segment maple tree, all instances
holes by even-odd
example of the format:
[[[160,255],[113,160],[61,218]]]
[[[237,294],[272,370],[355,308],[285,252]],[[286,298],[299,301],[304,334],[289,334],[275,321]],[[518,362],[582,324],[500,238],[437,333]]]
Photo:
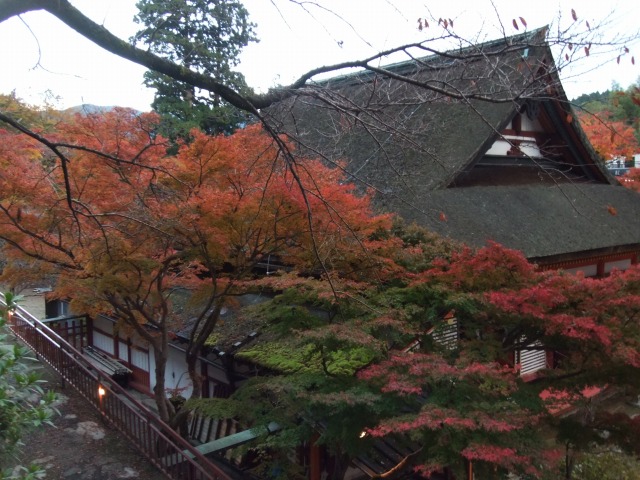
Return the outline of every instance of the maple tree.
[[[613,120],[612,112],[604,111],[597,115],[585,114],[579,114],[580,123],[587,136],[597,152],[606,160],[610,160],[618,158],[630,158],[636,153],[640,151],[640,144],[635,134],[634,127],[619,120]]]
[[[631,423],[627,415],[614,416],[601,411],[582,393],[597,385],[624,389],[631,399],[638,395],[640,287],[640,271],[637,267],[596,280],[554,271],[541,272],[517,252],[493,244],[477,251],[457,246],[423,232],[420,237],[397,230],[392,234],[397,248],[386,249],[391,268],[385,283],[336,279],[337,297],[331,295],[325,282],[288,274],[261,280],[280,295],[244,314],[265,319],[267,341],[245,348],[238,355],[268,369],[270,374],[251,380],[228,399],[203,399],[191,405],[207,414],[234,416],[254,426],[276,422],[285,432],[262,439],[264,449],[288,448],[312,438],[314,430],[333,459],[331,478],[339,478],[348,460],[368,455],[376,444],[402,445],[408,455],[396,465],[391,465],[385,476],[411,470],[423,474],[448,469],[463,479],[471,463],[474,473],[484,478],[500,472],[518,472],[526,478],[570,478],[574,457],[598,444],[612,444],[633,452]],[[542,348],[556,352],[553,370],[544,370],[535,381],[523,381],[514,362],[515,352]],[[453,345],[438,339],[438,332],[451,331],[453,318],[458,337]],[[570,407],[578,413],[569,417],[557,417],[558,409]],[[602,437],[602,429],[612,433]]]
[[[621,121],[628,125],[633,126],[637,133],[639,127],[640,99],[640,86],[637,82],[624,89],[615,81],[611,89],[601,93],[597,92],[581,95],[572,102],[587,112],[597,114],[604,112],[608,112],[608,117],[616,121]]]
[[[20,120],[20,123],[26,127],[45,128],[47,124],[45,113],[40,109],[25,104],[21,99],[16,96],[15,92],[8,94],[0,94],[0,108],[2,112]],[[49,122],[50,124],[54,122]]]
[[[316,161],[306,160],[294,172],[283,161],[277,144],[257,126],[248,127],[231,136],[211,137],[193,130],[192,141],[173,156],[166,155],[166,141],[155,133],[158,116],[117,109],[101,115],[78,116],[72,121],[58,124],[55,133],[39,139],[2,129],[0,188],[0,233],[7,256],[15,261],[26,259],[39,270],[48,269],[59,275],[56,295],[71,298],[75,311],[112,314],[153,346],[156,364],[155,395],[163,420],[172,415],[165,401],[164,376],[170,331],[178,330],[182,321],[190,321],[190,335],[186,358],[197,397],[200,383],[195,363],[229,295],[247,287],[238,282],[268,255],[281,256],[289,265],[312,272],[349,267],[354,275],[365,275],[376,263],[366,252],[368,234],[388,224],[388,216],[371,216],[368,196],[357,196],[338,170],[331,170]],[[177,318],[171,306],[177,290],[187,290],[192,298],[189,307],[190,318]]]
[[[228,84],[126,43],[89,20],[66,1],[0,0],[0,21],[32,10],[45,10],[106,49],[170,77],[208,91],[263,121],[272,138],[233,144],[239,137],[213,140],[198,135],[171,161],[163,155],[162,139],[154,136],[145,116],[129,119],[138,129],[106,128],[118,140],[105,142],[95,124],[85,132],[71,125],[63,133],[79,144],[49,143],[48,164],[58,166],[8,199],[10,247],[43,258],[70,272],[61,286],[81,295],[77,301],[118,311],[134,328],[162,320],[150,341],[166,341],[170,296],[162,295],[168,285],[188,285],[208,302],[193,331],[205,334],[222,307],[224,295],[244,286],[225,269],[228,260],[237,276],[263,254],[276,251],[300,271],[324,273],[324,281],[292,275],[262,280],[279,295],[262,313],[274,323],[270,341],[244,352],[245,357],[279,374],[250,381],[230,400],[202,406],[237,416],[252,425],[277,421],[286,433],[263,440],[266,447],[289,447],[318,433],[337,459],[353,458],[375,442],[392,437],[396,430],[418,446],[398,465],[426,472],[448,465],[459,472],[468,460],[481,472],[498,468],[536,475],[552,472],[558,449],[540,449],[534,440],[555,424],[538,393],[552,384],[572,393],[595,380],[592,367],[612,360],[609,382],[624,385],[637,369],[633,306],[614,294],[615,302],[596,308],[587,285],[535,271],[522,257],[494,246],[477,253],[446,246],[431,237],[389,233],[388,219],[362,222],[365,209],[351,206],[340,213],[318,193],[323,177],[341,176],[291,156],[291,148],[263,116],[264,109],[287,98],[311,99],[360,121],[367,111],[376,122],[380,104],[355,109],[352,100],[307,82],[319,74],[357,67],[383,77],[399,78],[426,94],[458,101],[504,102],[547,95],[549,69],[524,69],[521,88],[503,84],[489,85],[485,92],[509,92],[500,97],[478,91],[476,83],[489,72],[502,71],[498,56],[469,50],[454,59],[461,64],[479,57],[487,63],[465,73],[466,84],[419,82],[379,67],[381,59],[398,52],[413,58],[410,47],[445,57],[448,50],[436,48],[439,40],[452,39],[458,47],[470,44],[453,31],[452,21],[442,21],[424,43],[400,46],[361,60],[314,69],[290,85],[261,94],[239,92]],[[524,384],[508,364],[515,349],[536,349],[535,340],[566,355],[557,373],[536,384]],[[443,348],[427,331],[446,327],[445,316],[453,310],[462,335],[456,349]],[[591,49],[592,30],[582,36],[569,29],[549,43],[565,47],[566,58]],[[248,170],[262,173],[260,184],[242,182],[235,165],[249,150],[252,160],[268,158],[270,169],[253,162]],[[36,208],[57,205],[61,210],[43,208],[41,244],[31,244],[20,228],[37,223]],[[41,156],[40,146],[14,139],[6,155]],[[207,198],[208,213],[203,212],[209,186],[204,173],[221,173],[227,189]],[[208,161],[230,144],[236,148],[220,169],[208,170]],[[84,200],[106,185],[118,185],[118,196],[99,195],[97,209]],[[57,189],[27,206],[25,198],[53,179]],[[518,55],[536,46],[525,36],[505,49]],[[561,425],[569,446],[588,425]],[[393,122],[378,122],[384,126],[377,139],[403,133]],[[70,273],[92,264],[97,276],[79,279]],[[337,184],[331,190],[354,201],[348,186]],[[311,304],[322,309],[324,315],[301,315]],[[57,242],[67,234],[73,238],[69,252]],[[85,142],[101,152],[96,163],[95,153],[77,147]],[[634,279],[617,277],[629,294]],[[285,188],[266,194],[277,177]],[[96,292],[106,292],[102,303],[91,304]],[[571,306],[575,303],[591,312],[587,318]],[[154,217],[141,207],[161,205]],[[286,161],[281,170],[271,168],[275,159]],[[185,198],[195,199],[195,210],[181,202]],[[82,174],[74,178],[72,170],[80,165]],[[257,228],[248,227],[246,217],[256,221]],[[15,173],[14,182],[24,184],[26,180]],[[103,143],[113,150],[106,158]],[[561,288],[568,288],[573,297],[563,295]],[[250,202],[248,193],[262,193]],[[138,282],[143,294],[130,288]],[[205,335],[190,339],[195,346]],[[604,291],[618,285],[602,283]],[[75,161],[67,162],[67,148]],[[191,169],[177,168],[184,161]]]
[[[156,398],[163,418],[172,418],[163,387],[168,338],[185,318],[175,317],[172,305],[178,291],[191,291],[190,319],[195,319],[187,353],[197,395],[198,379],[192,363],[212,332],[229,295],[259,289],[274,292],[274,299],[242,314],[267,320],[263,339],[238,355],[272,372],[244,384],[229,400],[192,402],[194,408],[236,417],[253,426],[276,421],[283,431],[262,441],[265,449],[282,452],[319,434],[318,441],[333,454],[335,479],[348,463],[379,441],[404,441],[412,452],[390,470],[407,468],[426,473],[447,467],[460,474],[470,461],[478,474],[499,469],[534,476],[557,475],[564,447],[573,455],[590,442],[608,441],[597,434],[605,427],[615,433],[607,440],[629,449],[627,418],[595,415],[560,420],[552,413],[559,403],[584,403],[579,393],[593,385],[624,387],[630,395],[638,392],[640,273],[636,267],[598,280],[538,270],[520,254],[493,244],[478,251],[458,246],[414,227],[394,224],[389,216],[372,216],[368,196],[357,196],[340,171],[308,159],[290,168],[273,138],[254,125],[231,136],[210,137],[194,130],[192,143],[167,156],[165,139],[155,134],[156,116],[120,109],[59,123],[54,133],[36,137],[3,129],[0,145],[1,235],[10,258],[45,265],[60,276],[58,295],[72,295],[75,310],[93,313],[109,312],[153,346],[156,363]],[[556,368],[530,383],[522,381],[512,360],[517,350],[543,348],[558,352]],[[246,276],[268,254],[279,256],[293,271],[255,279]],[[437,332],[449,328],[454,317],[459,337],[454,346],[437,341]],[[557,445],[542,442],[557,431]],[[588,414],[594,407],[584,402]]]
[[[622,166],[640,152],[640,140],[638,118],[640,110],[640,87],[632,85],[625,91],[614,85],[613,91],[608,91],[603,94],[583,95],[575,101],[582,109],[578,115],[581,125],[592,145],[605,161],[620,161]],[[620,179],[621,185],[640,192],[639,175],[638,169],[632,168]]]

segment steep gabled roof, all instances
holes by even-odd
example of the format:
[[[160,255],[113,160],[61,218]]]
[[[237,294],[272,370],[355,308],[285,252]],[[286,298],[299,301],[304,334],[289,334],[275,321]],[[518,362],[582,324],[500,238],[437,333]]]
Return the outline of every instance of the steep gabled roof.
[[[640,230],[631,219],[640,215],[640,197],[623,189],[609,173],[588,142],[571,109],[554,67],[551,52],[544,40],[546,29],[539,30],[445,53],[344,76],[309,85],[299,95],[265,112],[277,130],[293,137],[303,155],[319,156],[344,168],[358,185],[374,189],[377,206],[464,242],[480,246],[490,239],[523,251],[527,257],[539,259],[574,252],[609,249],[625,245],[640,246]],[[543,158],[521,158],[487,168],[487,152],[518,115],[527,115],[542,123],[548,149]],[[529,171],[524,180],[501,176],[507,167],[518,173]],[[471,171],[484,174],[484,183],[463,182]]]

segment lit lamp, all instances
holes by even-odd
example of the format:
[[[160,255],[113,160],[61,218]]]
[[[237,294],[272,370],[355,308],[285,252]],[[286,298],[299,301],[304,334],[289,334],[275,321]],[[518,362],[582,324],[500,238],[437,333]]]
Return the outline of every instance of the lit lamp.
[[[104,416],[103,407],[102,402],[103,404],[103,398],[106,393],[106,391],[102,385],[98,385],[99,408],[101,415]]]

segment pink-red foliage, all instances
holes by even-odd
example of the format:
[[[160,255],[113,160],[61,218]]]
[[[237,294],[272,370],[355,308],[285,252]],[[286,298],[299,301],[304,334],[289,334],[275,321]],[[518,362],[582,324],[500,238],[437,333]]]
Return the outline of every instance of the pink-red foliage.
[[[506,248],[491,241],[486,247],[476,250],[465,248],[458,252],[454,252],[451,259],[436,260],[432,268],[426,271],[416,279],[415,283],[435,281],[447,284],[454,288],[467,292],[479,292],[506,287],[512,284],[518,284],[530,281],[535,277],[535,267],[527,261],[521,252]]]

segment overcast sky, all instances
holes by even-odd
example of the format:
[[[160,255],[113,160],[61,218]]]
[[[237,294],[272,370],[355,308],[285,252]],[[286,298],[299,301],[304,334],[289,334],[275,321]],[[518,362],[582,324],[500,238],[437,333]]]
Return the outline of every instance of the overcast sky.
[[[431,2],[431,10],[422,2],[415,0],[318,0],[328,10],[312,9],[308,12],[285,0],[243,0],[254,22],[260,42],[247,48],[243,54],[240,68],[252,87],[264,90],[276,84],[286,84],[311,68],[365,57],[380,50],[425,38],[426,33],[417,31],[417,18],[429,16],[453,19],[455,31],[466,37],[485,40],[499,37],[502,26],[508,35],[518,33],[511,24],[513,18],[524,17],[530,30],[559,20],[563,27],[571,23],[571,7],[575,9],[580,22],[588,21],[592,27],[605,21],[609,24],[603,31],[608,35],[637,33],[640,14],[640,2],[633,0],[574,2],[551,0],[538,0],[526,3],[515,0],[449,0],[445,2]],[[15,89],[18,95],[29,102],[39,104],[49,97],[59,109],[84,103],[127,106],[148,111],[154,93],[142,86],[143,68],[109,54],[84,39],[51,16],[40,12],[33,12],[0,24],[0,66],[0,93],[8,93]],[[629,56],[616,65],[616,54],[594,56],[562,72],[565,89],[570,99],[587,92],[607,90],[615,80],[625,88],[640,76],[640,45],[629,45],[638,62],[632,66]],[[132,21],[135,10],[135,0],[72,0],[73,4],[120,37],[128,39],[138,28]],[[428,33],[439,27],[432,25]]]

